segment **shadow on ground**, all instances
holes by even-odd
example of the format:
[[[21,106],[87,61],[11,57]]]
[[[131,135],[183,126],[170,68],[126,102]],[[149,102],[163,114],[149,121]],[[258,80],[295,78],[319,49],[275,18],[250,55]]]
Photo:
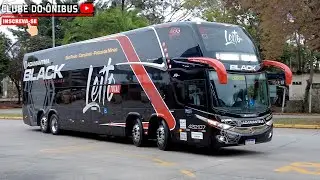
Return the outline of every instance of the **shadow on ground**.
[[[169,151],[174,152],[186,153],[202,155],[209,156],[227,157],[240,156],[249,156],[255,155],[264,154],[267,152],[262,152],[250,150],[242,149],[231,147],[222,148],[218,151],[210,151],[209,148],[204,147],[200,147],[183,144],[173,144]],[[93,139],[91,140],[103,141],[111,143],[120,144],[126,144],[134,146],[131,140],[132,139],[127,138],[110,136],[93,134],[93,133],[76,132],[72,131],[63,131],[61,135],[58,136],[70,136],[76,138]],[[157,148],[156,142],[151,140],[146,142],[144,146],[141,148]],[[38,129],[32,129],[32,131],[39,133],[43,133]]]

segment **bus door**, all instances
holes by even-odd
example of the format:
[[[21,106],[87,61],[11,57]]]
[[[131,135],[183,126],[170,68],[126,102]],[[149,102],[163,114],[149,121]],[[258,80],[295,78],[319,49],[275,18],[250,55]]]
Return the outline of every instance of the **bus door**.
[[[176,100],[180,106],[180,108],[174,112],[177,122],[177,126],[183,131],[180,134],[180,140],[187,140],[191,139],[198,142],[204,139],[203,132],[207,131],[207,126],[205,122],[198,118],[197,116],[207,117],[207,114],[204,112],[208,112],[208,97],[205,75],[204,70],[199,70],[201,71],[189,73],[185,72],[173,72],[173,81]]]

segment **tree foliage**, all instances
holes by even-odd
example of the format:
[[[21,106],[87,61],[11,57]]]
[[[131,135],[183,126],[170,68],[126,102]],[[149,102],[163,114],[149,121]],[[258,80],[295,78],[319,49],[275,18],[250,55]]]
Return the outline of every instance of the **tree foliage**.
[[[97,15],[93,17],[82,18],[78,17],[77,18],[71,17],[54,17],[55,23],[55,46],[59,46],[65,43],[69,43],[93,38],[136,28],[148,25],[146,18],[140,17],[137,10],[131,11],[122,11],[118,8],[112,5],[111,8],[107,2],[98,1],[96,4]],[[9,29],[18,40],[11,47],[11,42],[4,34],[0,34],[0,76],[4,77],[5,76],[9,77],[14,83],[19,94],[21,90],[22,68],[22,62],[24,54],[27,53],[50,48],[53,46],[52,39],[52,17],[40,17],[38,20],[38,35],[32,37],[27,31],[27,27],[20,26],[18,29]],[[80,0],[57,0],[56,3],[76,3]],[[25,4],[34,4],[34,2],[30,0],[25,0]],[[47,3],[52,1],[45,0],[40,3]],[[19,102],[20,100],[20,93],[19,95]]]
[[[79,17],[75,18],[72,22],[64,24],[65,31],[65,35],[63,41],[64,44],[85,40],[89,39],[108,35],[134,29],[148,25],[147,21],[145,18],[138,16],[138,11],[131,11],[123,12],[118,8],[111,8],[104,11],[99,12],[98,11],[94,17]]]
[[[11,41],[10,40],[4,33],[0,32],[0,80],[1,80],[7,71],[7,69],[9,62],[9,58],[7,52],[7,51],[11,45]]]
[[[296,41],[297,45],[307,44],[311,51],[320,50],[320,37],[319,30],[320,14],[319,10],[320,6],[320,2],[317,0],[300,1],[290,0],[272,0],[268,1],[250,0],[240,0],[242,5],[246,8],[256,12],[261,20],[260,27],[263,31],[262,36],[262,43],[263,49],[267,56],[272,58],[274,57],[278,57],[282,51],[281,50],[285,47],[287,40],[291,40]]]
[[[247,8],[242,7],[240,0],[187,0],[186,3],[187,4],[185,7],[190,10],[193,11],[193,15],[202,17],[205,21],[211,21],[225,23],[235,24],[243,26],[250,34],[253,38],[259,49],[260,49],[260,31],[259,27],[260,21],[259,16],[256,15],[255,12]]]

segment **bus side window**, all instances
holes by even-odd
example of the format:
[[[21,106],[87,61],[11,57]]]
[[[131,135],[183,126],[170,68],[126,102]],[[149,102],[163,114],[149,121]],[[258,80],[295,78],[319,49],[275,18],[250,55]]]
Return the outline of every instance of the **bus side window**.
[[[164,43],[167,49],[169,57],[171,58],[180,57],[196,57],[201,55],[201,51],[199,47],[199,45],[194,37],[194,33],[192,29],[188,26],[182,25],[177,26],[163,27],[157,29],[161,43]]]
[[[205,80],[188,80],[190,81],[185,81],[185,89],[186,89],[185,93],[186,105],[199,109],[204,110],[206,109],[207,105],[206,89]]]
[[[175,93],[174,93],[176,100],[179,103],[177,104],[184,105],[185,103],[185,88],[183,82],[174,82],[173,84]]]

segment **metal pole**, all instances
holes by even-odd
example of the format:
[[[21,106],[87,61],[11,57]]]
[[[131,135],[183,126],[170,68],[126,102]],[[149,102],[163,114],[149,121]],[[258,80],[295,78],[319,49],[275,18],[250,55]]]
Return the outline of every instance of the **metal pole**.
[[[286,91],[285,87],[281,87],[283,88],[283,94],[282,107],[282,113],[284,113],[285,99]]]
[[[312,84],[310,85],[309,96],[309,113],[311,113],[312,101]]]
[[[312,87],[313,81],[314,67],[313,62],[317,60],[315,56],[314,55],[311,59],[310,66],[310,82],[309,97],[309,113],[311,113],[312,103]]]
[[[55,46],[55,27],[54,29],[55,25],[54,18],[52,15],[52,44],[54,48]]]
[[[52,16],[52,47],[55,47],[55,25],[54,16]],[[55,0],[52,0],[52,5],[53,3],[53,1]]]

